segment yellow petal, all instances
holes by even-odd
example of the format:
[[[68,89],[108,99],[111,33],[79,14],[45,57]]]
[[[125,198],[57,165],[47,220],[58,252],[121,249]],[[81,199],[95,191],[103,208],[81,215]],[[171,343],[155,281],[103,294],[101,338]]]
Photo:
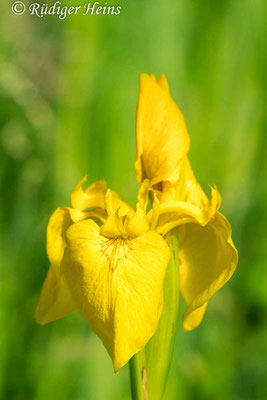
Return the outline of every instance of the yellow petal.
[[[60,276],[58,276],[53,266],[50,266],[47,276],[45,280],[37,306],[35,312],[35,318],[37,322],[41,324],[45,324],[63,317],[67,314],[74,309],[74,306],[68,289]]]
[[[137,203],[137,207],[136,212],[132,218],[129,221],[125,227],[125,228],[129,237],[136,237],[141,235],[149,230],[149,225],[148,223],[146,214],[143,208],[138,204]]]
[[[187,157],[185,157],[179,167],[178,181],[174,184],[167,182],[162,182],[161,187],[162,191],[154,190],[160,202],[160,207],[157,231],[164,235],[170,230],[182,224],[196,222],[203,226],[204,226],[213,218],[221,203],[221,197],[216,187],[211,187],[211,199],[208,198],[198,183],[196,179],[189,161]],[[149,219],[151,219],[151,211],[148,215]]]
[[[138,202],[141,208],[145,211],[146,211],[148,203],[148,193],[150,184],[148,179],[145,179],[141,184],[139,188],[138,197]]]
[[[84,191],[81,185],[87,181],[86,175],[78,184],[72,192],[71,195],[71,203],[73,208],[80,210],[85,210],[92,207],[96,207],[103,208],[104,206],[104,196],[106,188],[106,183],[104,180],[100,180],[92,184]]]
[[[211,197],[210,204],[208,198],[198,182],[197,181],[195,176],[190,162],[187,156],[180,161],[177,177],[177,181],[173,184],[169,182],[161,182],[161,191],[156,191],[158,198],[161,203],[172,201],[182,201],[190,203],[195,205],[201,208],[207,208],[212,209],[217,211],[220,207],[221,199],[220,195],[216,187],[211,187]]]
[[[174,228],[183,224],[188,223],[196,222],[202,225],[206,225],[208,221],[200,208],[190,203],[178,201],[172,201],[160,205],[159,212],[159,216],[156,229],[160,234],[164,235],[168,232]],[[148,214],[149,222],[152,217],[153,208]]]
[[[160,211],[160,204],[156,194],[154,193],[152,193],[152,208],[150,212],[148,213],[147,218],[147,219],[150,224],[151,229],[154,230],[156,229],[158,223]]]
[[[66,207],[59,207],[52,215],[49,221],[47,229],[47,254],[51,265],[53,265],[57,273],[64,252],[65,244],[65,233],[68,227],[74,222],[76,222],[90,216],[99,216],[100,218],[100,213],[94,212],[84,213],[78,210],[76,210]]]
[[[113,209],[115,213],[118,209],[119,211],[119,215],[124,215],[129,214],[127,215],[132,216],[134,213],[134,211],[130,205],[123,200],[121,198],[115,191],[111,191],[112,197],[112,199]]]
[[[190,162],[187,156],[180,162],[179,168],[178,179],[175,187],[176,193],[176,200],[179,200],[189,202],[200,207],[202,207],[208,200],[206,195],[197,181],[195,176]]]
[[[117,210],[116,213],[113,214],[108,217],[104,224],[101,228],[101,234],[107,238],[112,238],[121,236],[123,237],[127,235],[127,233],[122,221]]]
[[[155,231],[150,231],[134,239],[108,239],[100,235],[100,228],[91,220],[86,220],[72,225],[67,232],[67,247],[62,261],[61,270],[81,314],[93,330],[99,335],[112,359],[115,371],[119,369],[138,351],[142,349],[156,330],[162,307],[163,295],[163,283],[169,256],[169,250],[164,240]]]
[[[234,272],[237,264],[238,254],[231,238],[231,228],[229,222],[221,213],[217,212],[212,220],[204,227],[197,224],[189,224],[185,225],[179,229],[179,256],[181,263],[180,273],[181,285],[181,292],[185,300],[187,307],[183,316],[183,324],[185,329],[192,329],[200,323],[205,310],[204,306],[219,289],[230,279]]]
[[[205,312],[207,308],[208,303],[205,303],[204,305],[191,312],[187,317],[183,317],[183,326],[186,331],[190,331],[194,329],[199,326],[200,322],[201,323],[204,316]]]
[[[104,203],[105,209],[107,213],[108,216],[112,215],[118,211],[118,215],[121,216],[125,216],[127,213],[129,216],[133,216],[134,212],[130,205],[121,199],[121,198],[116,192],[109,189],[108,189],[105,195]]]
[[[137,111],[136,131],[137,151],[135,166],[137,170],[137,179],[140,182],[146,178],[150,179],[152,186],[163,181],[169,181],[174,182],[177,178],[179,163],[188,151],[190,145],[190,141],[183,115],[167,91],[167,85],[166,78],[161,78],[159,83],[152,77],[146,74],[141,74],[140,81],[139,97]]]
[[[176,199],[188,202],[193,204],[203,209],[211,218],[214,214],[220,207],[221,203],[221,198],[219,193],[216,187],[210,186],[211,192],[211,199],[209,200],[205,193],[197,181],[195,176],[190,162],[186,156],[182,162],[181,161],[179,172],[179,178],[176,184]]]
[[[206,203],[200,207],[188,202],[180,201],[172,201],[164,203],[159,205],[159,216],[156,229],[160,234],[164,235],[171,230],[178,226],[184,224],[197,222],[204,227],[214,216],[218,208],[219,203],[218,202],[219,194],[216,188],[212,188],[212,195],[211,200],[207,199]],[[152,217],[152,210],[148,214],[148,221],[151,221]]]
[[[51,264],[45,281],[42,290],[35,313],[35,318],[38,323],[44,324],[62,317],[74,308],[69,292],[60,275],[60,265],[66,245],[65,238],[65,233],[68,227],[74,222],[90,217],[94,217],[99,219],[103,219],[103,214],[98,210],[85,213],[77,210],[66,207],[59,207],[52,215],[48,224],[47,231],[47,252],[49,260]]]
[[[170,91],[168,82],[166,77],[165,74],[162,74],[159,79],[158,82],[158,83],[163,90],[169,95],[170,95]]]
[[[49,221],[47,229],[47,254],[50,262],[55,268],[59,267],[61,260],[63,256],[65,245],[65,237],[64,237],[66,229],[71,225],[72,221],[68,208],[59,207],[52,215]]]

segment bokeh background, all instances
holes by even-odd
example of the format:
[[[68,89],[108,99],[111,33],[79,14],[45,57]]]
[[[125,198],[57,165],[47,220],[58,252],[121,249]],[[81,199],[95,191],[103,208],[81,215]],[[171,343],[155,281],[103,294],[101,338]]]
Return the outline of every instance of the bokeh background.
[[[0,2],[0,209],[0,400],[130,400],[127,366],[116,377],[104,347],[80,317],[74,313],[63,319],[45,326],[38,326],[33,319],[33,312],[48,266],[45,248],[45,232],[49,216],[58,205],[69,205],[70,191],[86,173],[90,181],[103,178],[128,201],[134,205],[137,188],[133,163],[135,158],[135,113],[138,90],[138,76],[140,72],[165,73],[169,79],[172,95],[184,113],[192,141],[189,155],[197,177],[206,190],[210,184],[216,183],[222,195],[222,210],[232,223],[234,241],[240,254],[238,269],[233,278],[211,301],[202,325],[190,334],[182,330],[180,315],[173,360],[165,400],[267,400],[267,321],[266,164],[267,135],[264,131],[264,96],[266,92],[264,56],[264,0],[170,0],[166,2],[162,0],[120,0],[122,11],[120,16],[71,16],[63,21],[54,16],[39,18],[27,15],[14,16],[11,11],[11,1]],[[66,0],[64,4],[82,4],[82,1]]]

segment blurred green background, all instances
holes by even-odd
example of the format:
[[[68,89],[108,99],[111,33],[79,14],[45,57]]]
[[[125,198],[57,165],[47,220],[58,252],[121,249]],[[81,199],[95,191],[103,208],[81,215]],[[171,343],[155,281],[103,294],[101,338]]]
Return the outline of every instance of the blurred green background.
[[[233,278],[211,301],[202,325],[191,333],[183,332],[180,316],[172,367],[166,392],[166,400],[267,400],[267,295],[266,204],[267,136],[264,132],[264,74],[266,70],[264,63],[264,0],[171,0],[167,2],[160,0],[121,0],[122,11],[120,16],[71,16],[63,21],[54,16],[39,18],[27,15],[14,16],[11,11],[11,1],[0,2],[0,209],[0,400],[85,400],[130,400],[128,368],[123,368],[117,377],[113,372],[112,365],[103,346],[79,315],[74,313],[63,319],[45,326],[38,326],[33,319],[33,313],[48,266],[45,248],[45,232],[49,216],[58,205],[69,205],[70,191],[86,173],[90,182],[105,177],[109,186],[118,191],[125,199],[134,205],[137,188],[133,163],[135,158],[135,113],[139,72],[165,73],[169,79],[172,95],[184,113],[192,141],[189,155],[196,174],[203,187],[216,183],[222,195],[222,210],[232,223],[234,241],[240,254],[238,269]],[[65,0],[65,4],[82,4],[82,1]]]

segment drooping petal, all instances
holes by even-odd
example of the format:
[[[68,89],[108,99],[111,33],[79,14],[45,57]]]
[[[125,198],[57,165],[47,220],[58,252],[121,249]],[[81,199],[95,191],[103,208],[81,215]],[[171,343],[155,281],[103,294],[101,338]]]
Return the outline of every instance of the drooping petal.
[[[74,305],[69,291],[61,277],[57,273],[54,267],[50,266],[48,273],[45,280],[35,312],[35,317],[36,321],[40,324],[45,324],[63,317],[74,309]]]
[[[140,183],[147,177],[153,185],[166,180],[172,182],[176,180],[180,161],[187,153],[190,145],[190,141],[183,115],[178,107],[170,96],[167,86],[166,78],[161,77],[159,84],[154,77],[146,74],[141,74],[140,81],[139,97],[137,111],[136,129],[137,155],[135,165],[137,172],[137,178]]]
[[[65,236],[65,232],[72,223],[79,221],[87,217],[95,217],[101,219],[103,215],[97,211],[92,211],[87,213],[66,207],[59,207],[52,215],[49,221],[47,229],[47,252],[49,260],[51,264],[46,277],[35,312],[35,318],[38,323],[44,324],[63,317],[74,308],[70,293],[60,275],[60,265],[66,245]]]
[[[195,328],[201,321],[204,314],[207,303],[211,298],[232,276],[236,267],[238,257],[236,249],[231,238],[231,228],[229,222],[221,213],[217,212],[212,220],[204,227],[197,224],[187,224],[179,229],[179,256],[181,263],[180,273],[181,285],[181,292],[185,300],[187,307],[183,316],[183,327],[188,330]]]
[[[86,175],[78,184],[72,192],[71,195],[71,203],[73,208],[80,210],[85,210],[92,207],[96,207],[103,208],[104,206],[104,196],[106,188],[106,184],[105,180],[100,180],[95,182],[88,187],[85,191],[81,185],[87,181]]]
[[[49,221],[47,229],[47,254],[50,262],[54,267],[57,271],[59,267],[61,260],[63,256],[65,245],[65,233],[68,228],[73,222],[77,222],[81,220],[90,216],[95,216],[101,219],[101,213],[96,211],[92,212],[82,212],[78,210],[67,207],[59,207],[52,215]]]
[[[58,207],[52,215],[49,221],[47,229],[47,254],[50,262],[55,268],[59,267],[61,260],[63,256],[65,245],[65,232],[67,228],[71,225],[72,221],[68,208],[64,207]]]
[[[192,312],[188,317],[184,317],[183,320],[183,326],[185,330],[190,331],[194,329],[199,326],[200,322],[201,323],[204,316],[207,308],[208,302],[202,306],[193,311]]]
[[[66,233],[68,243],[61,266],[61,270],[79,310],[92,329],[99,335],[112,359],[115,371],[121,368],[131,357],[144,346],[156,330],[162,307],[163,283],[169,256],[169,250],[164,240],[155,231],[150,231],[136,238],[130,239],[108,239],[101,236],[99,227],[91,220],[86,220],[72,225]]]

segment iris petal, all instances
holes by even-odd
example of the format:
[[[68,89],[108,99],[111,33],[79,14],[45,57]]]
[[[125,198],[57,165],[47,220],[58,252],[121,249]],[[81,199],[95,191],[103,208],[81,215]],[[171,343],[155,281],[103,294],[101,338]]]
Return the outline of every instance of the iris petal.
[[[159,83],[152,77],[146,74],[141,74],[139,96],[137,111],[136,131],[137,149],[137,155],[135,164],[137,171],[137,179],[140,182],[146,178],[150,179],[152,186],[163,181],[175,181],[177,176],[180,161],[186,154],[190,145],[190,141],[183,115],[178,107],[170,96],[167,87],[166,78],[161,78]]]
[[[49,222],[47,230],[47,252],[51,265],[48,271],[41,293],[35,312],[35,320],[42,325],[65,316],[67,314],[74,308],[70,294],[60,274],[60,265],[66,245],[65,237],[65,233],[68,228],[74,221],[78,221],[86,218],[88,214],[100,217],[102,215],[96,212],[84,213],[80,211],[65,207],[59,207],[52,215]]]
[[[168,82],[165,74],[162,74],[159,79],[158,82],[158,83],[163,90],[169,95],[170,95],[170,91]]]
[[[211,187],[211,200],[209,200],[205,193],[197,181],[195,176],[193,172],[191,164],[187,156],[181,160],[176,178],[176,183],[164,182],[161,183],[162,191],[156,191],[158,198],[161,203],[164,203],[172,201],[181,201],[193,204],[201,208],[209,208],[211,207],[215,211],[219,209],[221,202],[221,198],[219,193],[216,187]]]
[[[47,229],[47,254],[50,262],[54,267],[58,269],[64,252],[65,244],[65,237],[64,237],[66,229],[71,225],[72,221],[68,208],[59,207],[52,215],[49,221]]]
[[[104,180],[100,180],[91,184],[85,191],[81,185],[87,181],[86,175],[78,184],[72,192],[71,195],[71,203],[73,208],[80,210],[85,210],[92,207],[104,207],[104,195],[106,188],[106,183]]]
[[[72,225],[66,233],[68,243],[62,262],[61,270],[77,307],[84,318],[102,340],[113,361],[115,372],[119,369],[138,351],[144,346],[156,330],[162,307],[163,283],[169,256],[169,249],[162,237],[154,231],[150,231],[136,238],[130,239],[124,239],[120,238],[110,239],[101,236],[99,227],[91,220],[86,220]]]
[[[203,226],[204,226],[213,218],[221,203],[221,197],[216,187],[211,187],[211,198],[209,199],[206,195],[197,181],[194,174],[190,163],[188,157],[184,157],[179,167],[178,180],[174,185],[169,182],[162,182],[162,191],[155,190],[155,191],[160,202],[160,215],[158,223],[157,231],[163,235],[172,229],[183,224],[196,222]]]
[[[50,263],[55,267],[56,271],[58,270],[64,251],[66,245],[65,240],[65,233],[68,228],[73,222],[77,222],[85,218],[91,217],[95,217],[100,219],[103,218],[103,213],[97,210],[94,211],[84,212],[74,209],[67,207],[59,207],[52,215],[49,221],[47,229],[47,253]]]
[[[50,266],[48,273],[45,280],[35,312],[35,318],[37,322],[41,324],[45,324],[63,317],[67,314],[74,309],[74,307],[69,291],[61,277],[59,277],[54,267]]]
[[[183,316],[183,324],[185,329],[189,330],[194,328],[200,323],[205,310],[204,306],[219,289],[230,279],[234,272],[237,264],[238,255],[231,238],[231,228],[229,222],[221,213],[217,212],[212,220],[204,227],[197,224],[187,224],[180,228],[179,233],[179,256],[181,263],[180,273],[181,285],[181,292],[185,300],[187,307]],[[199,310],[197,314],[195,310]]]
[[[183,224],[192,222],[196,222],[204,226],[209,220],[206,220],[202,210],[198,207],[192,204],[186,202],[176,201],[172,201],[160,205],[159,216],[156,229],[160,234],[164,235],[174,228]],[[150,212],[148,216],[151,218],[153,212]]]

